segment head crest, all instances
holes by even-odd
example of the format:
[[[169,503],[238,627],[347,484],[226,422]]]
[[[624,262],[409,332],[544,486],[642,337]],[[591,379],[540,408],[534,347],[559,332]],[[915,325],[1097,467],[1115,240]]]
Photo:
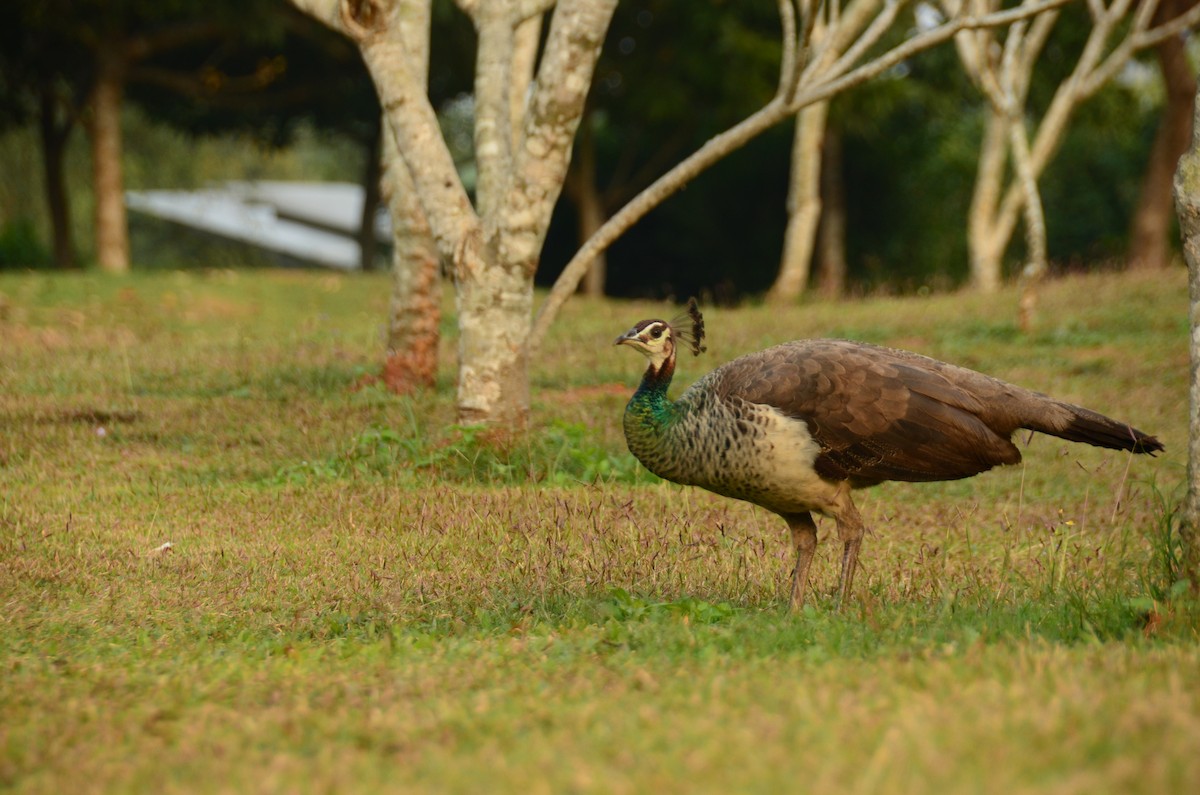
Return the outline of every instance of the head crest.
[[[693,297],[688,300],[686,312],[673,319],[670,324],[676,338],[688,345],[695,356],[707,350],[703,343],[705,332],[703,316],[698,307],[697,300]]]

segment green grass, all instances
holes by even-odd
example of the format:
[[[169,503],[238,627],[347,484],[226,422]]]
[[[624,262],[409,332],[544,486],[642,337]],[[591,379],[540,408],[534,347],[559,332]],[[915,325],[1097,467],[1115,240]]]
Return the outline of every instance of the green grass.
[[[634,792],[825,790],[839,792],[1190,792],[1200,787],[1200,614],[1180,586],[1172,513],[1184,483],[1187,409],[1187,312],[1184,274],[1098,275],[1047,284],[1033,334],[1014,329],[1015,296],[959,295],[708,311],[709,355],[680,362],[680,386],[724,359],[798,336],[841,335],[921,350],[1089,405],[1159,435],[1167,454],[1137,459],[1039,437],[1024,444],[1026,464],[958,483],[886,486],[860,494],[870,526],[852,604],[833,612],[838,546],[823,522],[811,601],[800,617],[783,610],[791,558],[781,521],[750,506],[656,481],[626,454],[618,421],[642,362],[610,341],[639,318],[675,313],[664,305],[576,300],[567,307],[534,374],[534,431],[495,447],[479,429],[454,425],[454,340],[447,334],[437,389],[404,399],[363,384],[377,367],[387,291],[386,276],[212,272],[130,277],[0,274],[0,788],[23,792],[409,791]]]

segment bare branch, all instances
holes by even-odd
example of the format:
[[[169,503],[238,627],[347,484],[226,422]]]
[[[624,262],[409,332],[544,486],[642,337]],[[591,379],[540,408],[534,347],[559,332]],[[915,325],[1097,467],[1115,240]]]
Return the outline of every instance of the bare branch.
[[[733,127],[714,137],[654,182],[609,219],[575,254],[560,275],[537,313],[530,339],[530,347],[538,347],[562,305],[575,290],[594,258],[637,221],[713,164],[776,124],[795,114],[799,109],[879,75],[914,54],[944,42],[964,30],[1009,24],[1061,6],[1071,0],[1043,0],[1020,8],[988,14],[960,16],[928,31],[916,35],[874,60],[836,79],[825,82],[799,93],[789,101],[778,95],[768,104]]]
[[[537,313],[530,339],[531,348],[538,347],[560,307],[574,291],[596,255],[603,251],[625,231],[663,201],[713,164],[771,127],[794,114],[780,96],[738,124],[706,142],[703,146],[658,179],[606,221],[578,251],[564,269]]]
[[[1027,96],[1030,78],[1033,71],[1033,66],[1040,54],[1059,16],[1059,10],[1053,10],[1037,16],[1034,20],[1024,46],[1019,67],[1019,73],[1024,76],[1018,89],[1020,96]]]
[[[792,0],[778,0],[782,31],[782,49],[779,84],[779,94],[786,95],[791,90],[793,81],[798,74],[797,65],[797,50],[795,8]]]
[[[1150,29],[1139,27],[1143,20],[1144,15],[1139,13],[1129,34],[1100,65],[1095,68],[1083,83],[1082,90],[1084,96],[1091,96],[1116,75],[1135,52],[1155,46],[1164,40],[1200,24],[1200,5],[1195,5],[1187,11],[1170,20]],[[1151,13],[1157,5],[1156,0],[1151,0],[1145,4],[1151,7]],[[1148,17],[1144,23],[1149,24]]]
[[[1137,43],[1135,49],[1140,50],[1155,46],[1166,39],[1180,34],[1200,24],[1200,4],[1193,7],[1186,12],[1167,22],[1146,31],[1136,37]]]
[[[822,76],[830,74],[830,67],[837,62],[839,55],[849,48],[875,15],[882,0],[852,0],[852,5],[843,14],[834,7],[829,13],[840,13],[836,23],[829,22],[822,25],[818,23],[814,31],[820,30],[820,35],[812,34],[812,40],[817,41],[798,81],[798,86],[817,80]]]
[[[874,46],[890,28],[898,14],[907,4],[909,0],[898,0],[887,4],[871,23],[836,62],[832,66],[829,71],[830,75],[842,74],[861,58],[870,47]]]
[[[804,106],[824,99],[875,77],[917,53],[942,43],[964,30],[1003,26],[1067,4],[1070,0],[1043,0],[1032,5],[979,16],[971,15],[950,20],[937,27],[916,35],[886,53],[841,77],[797,95],[789,105],[793,112]]]

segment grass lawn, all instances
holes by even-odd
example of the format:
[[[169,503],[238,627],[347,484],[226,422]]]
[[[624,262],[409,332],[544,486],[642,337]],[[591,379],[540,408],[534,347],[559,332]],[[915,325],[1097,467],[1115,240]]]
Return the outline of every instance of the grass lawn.
[[[611,341],[640,318],[675,314],[667,306],[577,299],[565,309],[534,369],[534,429],[497,447],[453,421],[454,343],[449,301],[440,383],[432,393],[398,398],[373,385],[385,320],[388,277],[220,271],[111,277],[0,274],[0,788],[17,792],[925,792],[1200,792],[1200,613],[1179,587],[1172,513],[1183,495],[1187,422],[1188,330],[1185,273],[1077,276],[1046,284],[1032,335],[1014,328],[1016,296],[949,295],[706,312],[710,353],[680,361],[679,387],[735,355],[798,336],[843,336],[918,350],[1090,406],[1159,436],[1168,451],[1154,459],[1022,436],[1025,464],[956,483],[883,486],[859,495],[869,525],[852,604],[832,611],[839,547],[824,521],[809,603],[799,617],[785,613],[791,556],[782,520],[750,506],[656,481],[627,455],[619,418],[644,361]]]

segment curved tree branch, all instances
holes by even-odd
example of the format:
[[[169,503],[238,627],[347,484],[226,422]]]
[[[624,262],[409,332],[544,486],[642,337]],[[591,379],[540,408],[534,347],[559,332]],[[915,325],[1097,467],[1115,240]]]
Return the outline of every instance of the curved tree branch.
[[[1071,0],[1045,0],[1017,8],[989,14],[958,16],[913,37],[877,58],[839,77],[798,92],[790,102],[779,96],[741,122],[711,139],[657,180],[605,222],[572,258],[558,278],[537,313],[530,338],[530,347],[538,347],[562,305],[573,294],[594,258],[647,213],[712,165],[774,125],[793,115],[800,109],[873,78],[915,54],[949,40],[962,31],[1010,24],[1061,6]]]

